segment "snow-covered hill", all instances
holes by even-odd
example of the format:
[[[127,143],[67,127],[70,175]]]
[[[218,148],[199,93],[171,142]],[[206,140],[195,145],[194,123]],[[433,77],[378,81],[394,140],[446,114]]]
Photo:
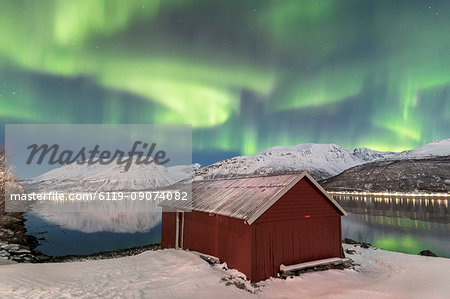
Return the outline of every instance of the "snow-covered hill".
[[[277,146],[269,148],[255,155],[234,157],[226,160],[215,163],[196,172],[196,178],[207,178],[224,177],[259,174],[275,174],[289,172],[306,170],[317,180],[326,179],[337,175],[347,169],[363,164],[380,160],[416,159],[450,155],[450,138],[437,141],[432,141],[422,146],[412,150],[397,153],[393,152],[382,152],[364,148],[345,149],[335,144],[315,144],[311,143],[292,146]]]
[[[22,182],[27,191],[42,191],[46,192],[51,191],[115,191],[119,190],[123,191],[140,190],[167,186],[192,176],[194,172],[200,168],[200,164],[183,165],[168,167],[153,164],[147,165],[141,164],[139,165],[133,164],[128,171],[124,170],[125,164],[120,165],[114,163],[107,165],[84,165],[72,164],[53,169],[33,179]]]
[[[386,192],[427,193],[450,193],[450,156],[437,157],[432,157],[408,159],[404,157],[400,159],[383,159],[357,166],[349,169],[334,177],[319,182],[326,190],[331,191]]]
[[[334,191],[387,192],[428,193],[434,192],[437,193],[446,193],[450,192],[450,180],[448,179],[450,175],[450,139],[442,139],[444,140],[432,141],[415,149],[401,152],[378,160],[351,168],[332,178],[320,182],[327,190]]]
[[[324,179],[338,174],[351,167],[383,158],[388,157],[394,154],[390,152],[379,152],[365,148],[345,149],[335,144],[315,144],[310,143],[293,146],[279,146],[273,147],[251,156],[242,156],[236,157],[215,163],[196,172],[196,178],[203,178],[226,177],[234,176],[258,174],[272,174],[307,170],[315,179]]]
[[[165,167],[152,164],[148,165],[133,165],[128,171],[124,171],[124,165],[113,164],[104,166],[96,164],[89,166],[72,164],[49,171],[31,180],[24,181],[24,185],[28,191],[56,191],[60,190],[95,191],[136,190],[163,187],[194,176],[194,179],[198,179],[261,174],[275,174],[307,170],[316,180],[323,180],[337,175],[350,168],[363,164],[380,160],[416,159],[450,155],[450,138],[437,141],[432,141],[415,149],[398,153],[377,151],[366,148],[359,148],[345,149],[335,144],[316,144],[310,143],[291,146],[277,146],[269,148],[255,155],[235,157],[215,163],[203,168],[198,164],[183,166]]]
[[[409,158],[407,159],[425,158],[439,156],[446,156],[450,155],[450,138],[439,140],[434,140],[424,145],[412,150],[404,151],[395,155],[393,158]]]

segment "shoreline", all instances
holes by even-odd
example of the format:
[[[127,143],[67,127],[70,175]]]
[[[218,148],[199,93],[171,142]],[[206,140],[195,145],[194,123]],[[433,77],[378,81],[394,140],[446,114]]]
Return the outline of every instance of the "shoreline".
[[[146,251],[162,249],[161,248],[160,244],[150,244],[146,245],[134,247],[114,250],[103,251],[87,254],[75,254],[60,256],[51,256],[43,255],[50,258],[46,260],[42,260],[38,263],[61,263],[81,261],[111,259],[129,256],[137,255]],[[39,251],[35,251],[39,253]]]
[[[450,193],[425,193],[403,192],[380,192],[358,191],[340,191],[335,190],[331,191],[326,191],[332,195],[350,195],[371,196],[384,196],[388,197],[392,196],[409,197],[421,197],[434,198],[449,197],[450,199]]]
[[[0,202],[0,260],[3,261],[28,262],[32,262],[37,260],[37,253],[34,249],[39,245],[37,238],[28,234],[25,225],[24,213],[6,213],[2,204]]]
[[[145,251],[160,249],[160,244],[153,244],[121,249],[104,251],[87,254],[74,254],[62,256],[49,256],[36,249],[39,244],[38,240],[35,236],[27,234],[25,223],[24,213],[8,213],[4,212],[4,201],[0,201],[0,264],[9,263],[33,263],[66,262],[114,258],[137,255]],[[342,192],[330,191],[332,195],[355,195],[359,192]],[[352,241],[361,245],[366,243],[352,240]],[[369,196],[372,194],[364,192],[363,195]],[[419,252],[410,254],[414,255],[421,254]],[[428,251],[424,247],[421,252]],[[432,199],[432,195],[426,197]],[[343,244],[346,243],[344,238]]]
[[[146,245],[115,250],[102,251],[88,254],[75,254],[60,256],[49,256],[33,249],[29,249],[28,255],[32,255],[34,259],[10,260],[3,260],[4,264],[0,263],[0,265],[19,263],[48,264],[46,263],[63,263],[78,262],[96,260],[116,259],[117,258],[135,256],[147,251],[157,251],[162,249],[160,244],[150,244]],[[369,243],[358,241],[348,238],[344,238],[342,241],[342,246],[347,245],[368,249],[371,248],[375,250],[382,250],[395,253],[400,253],[402,252],[390,251],[375,247]],[[413,256],[424,256],[444,258],[435,254],[428,249],[424,249],[416,254],[401,253],[406,254]],[[346,255],[354,253],[345,250]],[[18,244],[7,244],[13,246]]]

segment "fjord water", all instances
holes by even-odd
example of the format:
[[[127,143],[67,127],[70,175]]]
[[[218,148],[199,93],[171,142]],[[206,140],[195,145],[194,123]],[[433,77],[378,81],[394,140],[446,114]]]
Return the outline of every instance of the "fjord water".
[[[50,256],[81,255],[129,248],[152,244],[156,244],[160,242],[161,223],[158,223],[147,231],[141,232],[119,232],[104,230],[105,231],[87,232],[77,229],[71,229],[47,220],[39,216],[32,212],[28,212],[25,216],[26,220],[25,224],[27,229],[28,233],[38,238],[39,244],[36,249],[41,252]],[[69,214],[65,216],[71,217]]]
[[[55,256],[60,256],[76,254],[87,254],[136,247],[151,244],[156,244],[160,242],[161,222],[161,210],[156,201],[102,201],[85,203],[81,202],[66,202],[62,204],[53,201],[33,203],[29,211],[25,215],[25,223],[28,233],[38,238],[39,244],[36,249],[48,255]]]
[[[416,254],[425,249],[431,250],[439,256],[450,258],[450,217],[448,203],[448,197],[410,196],[375,196],[367,195],[361,196],[338,194],[333,196],[350,215],[342,218],[342,232],[343,238],[350,238],[354,240],[370,243],[378,248],[412,254]]]
[[[349,215],[342,218],[342,237],[370,243],[376,247],[388,250],[414,254],[426,249],[430,250],[442,257],[450,257],[450,217],[448,203],[448,198],[430,197],[393,197],[334,195],[335,199],[345,208]],[[148,213],[123,215],[117,214],[117,210],[111,209],[100,218],[104,220],[100,222],[80,213],[61,213],[47,210],[43,211],[32,211],[25,214],[27,231],[39,239],[39,245],[37,249],[49,255],[58,256],[73,254],[86,254],[109,250],[113,250],[134,247],[149,244],[159,243],[161,230],[160,215],[148,218]]]

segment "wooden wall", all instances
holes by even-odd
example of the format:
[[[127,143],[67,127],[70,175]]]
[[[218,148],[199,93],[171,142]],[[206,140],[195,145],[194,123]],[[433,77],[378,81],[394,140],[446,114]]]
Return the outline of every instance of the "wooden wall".
[[[278,273],[280,264],[290,265],[325,258],[342,256],[341,231],[341,214],[320,191],[307,179],[304,179],[299,182],[253,223],[252,240],[252,280],[257,281],[265,279]]]
[[[193,211],[184,213],[183,249],[187,249],[211,255],[220,258],[221,262],[226,262],[229,268],[237,269],[249,277],[251,270],[251,227],[242,220],[224,216],[205,213],[203,212]],[[172,212],[163,212],[162,217],[162,229],[161,244],[162,248],[175,248],[176,223],[176,213]]]
[[[176,228],[176,212],[165,212],[165,208],[163,208],[162,217],[161,238],[161,247],[164,248],[175,248]]]
[[[210,215],[206,213],[194,211],[185,214],[184,239],[184,249],[189,249],[215,256],[220,258],[221,262],[226,262],[229,268],[235,268],[249,276],[251,269],[251,227],[242,220],[220,215]]]

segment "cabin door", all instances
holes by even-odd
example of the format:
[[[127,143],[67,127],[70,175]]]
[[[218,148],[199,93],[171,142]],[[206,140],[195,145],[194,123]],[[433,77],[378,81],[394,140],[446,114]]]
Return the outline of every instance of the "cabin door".
[[[179,249],[183,249],[183,240],[184,222],[184,212],[176,212],[176,248]]]

